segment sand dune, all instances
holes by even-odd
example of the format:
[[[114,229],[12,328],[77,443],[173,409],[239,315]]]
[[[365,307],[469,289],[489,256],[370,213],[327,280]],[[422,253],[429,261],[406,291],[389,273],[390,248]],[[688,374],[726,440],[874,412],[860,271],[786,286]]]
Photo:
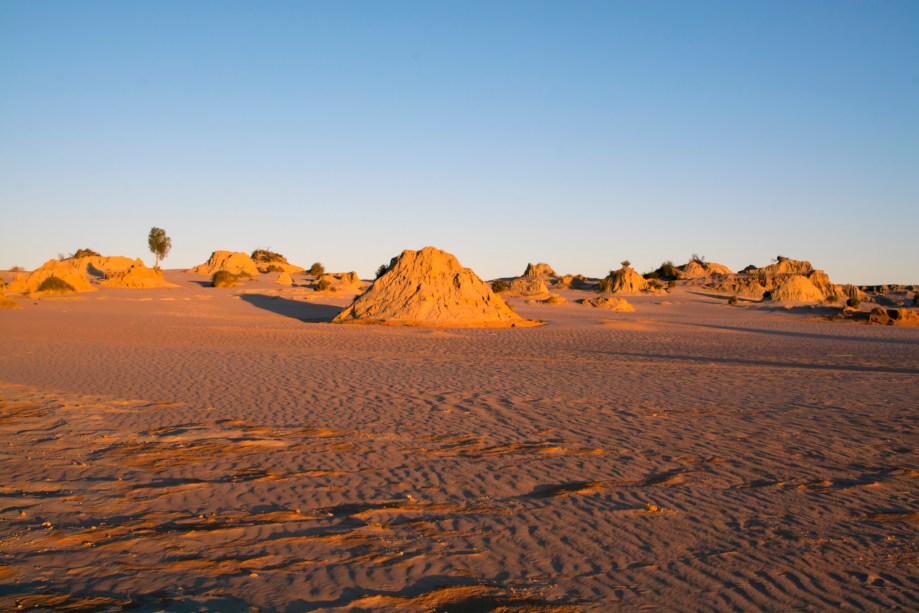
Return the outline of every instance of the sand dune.
[[[3,345],[0,361],[0,608],[265,611],[462,610],[596,611],[651,608],[668,610],[915,609],[919,606],[916,542],[919,466],[916,409],[919,398],[919,330],[907,328],[829,323],[805,308],[727,307],[723,298],[678,288],[669,296],[635,296],[636,313],[590,309],[576,303],[596,293],[561,289],[569,304],[548,306],[512,297],[508,302],[522,317],[547,321],[539,328],[433,329],[327,325],[353,296],[316,296],[308,289],[279,287],[267,276],[232,290],[213,290],[180,272],[165,273],[180,289],[100,290],[76,300],[49,299],[0,313]]]

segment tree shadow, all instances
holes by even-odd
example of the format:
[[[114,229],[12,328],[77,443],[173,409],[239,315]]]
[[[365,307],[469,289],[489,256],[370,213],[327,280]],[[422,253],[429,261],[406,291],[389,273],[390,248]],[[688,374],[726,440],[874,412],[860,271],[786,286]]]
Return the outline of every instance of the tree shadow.
[[[304,322],[315,323],[328,323],[344,308],[332,305],[319,304],[260,294],[244,294],[239,297],[244,301],[254,306],[277,314]]]

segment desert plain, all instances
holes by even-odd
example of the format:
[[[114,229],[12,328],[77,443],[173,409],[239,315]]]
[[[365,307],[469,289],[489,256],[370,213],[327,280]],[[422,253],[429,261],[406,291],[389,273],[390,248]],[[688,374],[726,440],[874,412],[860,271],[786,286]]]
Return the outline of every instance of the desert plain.
[[[559,288],[564,305],[509,297],[507,304],[536,327],[483,328],[355,326],[329,323],[355,295],[278,286],[265,274],[224,289],[181,271],[165,271],[172,288],[101,290],[70,296],[16,299],[23,308],[0,311],[0,604],[3,610],[268,611],[404,611],[813,610],[916,610],[919,606],[919,328],[829,322],[819,309],[741,300],[735,307],[705,288],[678,285],[665,294],[629,296],[634,313],[595,309],[576,303],[596,292]]]

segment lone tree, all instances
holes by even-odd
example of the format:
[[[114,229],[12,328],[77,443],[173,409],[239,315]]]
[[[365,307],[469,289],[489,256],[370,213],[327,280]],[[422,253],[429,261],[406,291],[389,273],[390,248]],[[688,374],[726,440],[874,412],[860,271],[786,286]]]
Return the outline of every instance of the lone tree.
[[[159,269],[158,261],[162,258],[164,260],[171,248],[171,240],[167,235],[164,229],[153,227],[150,231],[148,238],[148,245],[151,252],[155,255],[156,259],[154,268]]]

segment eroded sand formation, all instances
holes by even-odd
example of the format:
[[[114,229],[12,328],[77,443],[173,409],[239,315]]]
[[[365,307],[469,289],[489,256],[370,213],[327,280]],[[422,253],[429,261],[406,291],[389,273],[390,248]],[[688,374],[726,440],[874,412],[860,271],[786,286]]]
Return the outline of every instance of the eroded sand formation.
[[[471,270],[461,266],[455,256],[433,247],[427,247],[418,251],[407,250],[392,261],[387,271],[375,281],[371,287],[334,319],[339,323],[383,323],[393,325],[433,326],[476,326],[495,327],[524,325],[529,323],[518,315]]]
[[[259,271],[255,263],[248,254],[241,252],[235,252],[220,250],[213,252],[207,262],[189,269],[188,273],[207,275],[212,275],[218,271],[223,270],[236,275],[242,274],[257,275]]]

